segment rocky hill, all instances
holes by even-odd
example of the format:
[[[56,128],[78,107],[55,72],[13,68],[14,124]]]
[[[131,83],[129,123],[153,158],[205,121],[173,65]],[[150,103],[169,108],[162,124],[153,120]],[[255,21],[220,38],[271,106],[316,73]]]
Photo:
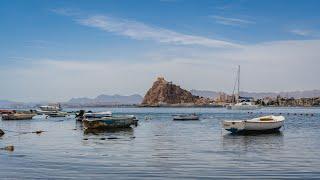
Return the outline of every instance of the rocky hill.
[[[146,94],[143,100],[142,105],[152,106],[163,105],[185,104],[189,104],[200,105],[209,103],[209,100],[201,97],[192,95],[191,92],[187,91],[188,90],[183,89],[179,86],[167,81],[162,77],[158,77]]]

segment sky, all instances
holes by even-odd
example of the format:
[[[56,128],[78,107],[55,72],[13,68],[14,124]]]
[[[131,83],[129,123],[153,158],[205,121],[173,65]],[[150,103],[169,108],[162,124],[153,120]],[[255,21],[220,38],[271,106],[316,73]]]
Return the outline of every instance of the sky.
[[[66,1],[56,0],[1,0],[0,8],[0,99],[29,102],[34,101],[66,101],[73,97],[94,97],[101,94],[119,94],[123,95],[138,94],[144,95],[158,76],[162,76],[188,90],[194,89],[232,92],[238,65],[241,65],[241,90],[253,92],[273,92],[320,89],[320,81],[318,77],[320,65],[320,0],[260,0],[240,0],[236,1],[218,0],[103,0],[70,0]]]

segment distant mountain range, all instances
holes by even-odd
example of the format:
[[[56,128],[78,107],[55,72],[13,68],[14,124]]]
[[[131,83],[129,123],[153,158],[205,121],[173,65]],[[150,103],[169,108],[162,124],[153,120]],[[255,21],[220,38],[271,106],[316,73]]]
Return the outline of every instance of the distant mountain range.
[[[137,94],[126,96],[119,95],[115,94],[117,95],[100,95],[95,98],[89,98],[83,97],[85,98],[73,98],[67,102],[63,103],[65,104],[72,105],[115,105],[134,104],[139,104],[142,102],[143,98],[142,96]]]
[[[139,94],[135,94],[127,96],[119,95],[100,95],[94,98],[88,98],[84,97],[80,98],[73,98],[66,102],[60,103],[64,106],[91,106],[114,105],[128,105],[139,104],[143,101],[143,97]],[[241,96],[252,97],[257,98],[255,99],[266,97],[275,97],[279,95],[283,97],[288,97],[301,98],[320,97],[320,90],[309,90],[307,91],[299,91],[281,92],[277,93],[271,92],[264,92],[260,93],[250,92],[241,92]],[[0,108],[34,108],[47,103],[41,102],[27,103],[11,101],[7,100],[0,100]],[[202,90],[191,90],[190,92],[194,95],[209,98],[214,98],[218,97],[220,92],[216,91]]]
[[[320,90],[309,90],[305,91],[299,91],[281,92],[278,93],[274,92],[263,92],[259,93],[253,92],[248,92],[242,91],[240,92],[241,96],[249,97],[253,97],[257,99],[265,97],[276,97],[279,95],[283,97],[288,97],[288,98],[292,97],[297,98],[303,98],[320,97]],[[218,97],[220,92],[215,91],[199,90],[191,90],[190,92],[194,95],[210,98],[214,98]]]

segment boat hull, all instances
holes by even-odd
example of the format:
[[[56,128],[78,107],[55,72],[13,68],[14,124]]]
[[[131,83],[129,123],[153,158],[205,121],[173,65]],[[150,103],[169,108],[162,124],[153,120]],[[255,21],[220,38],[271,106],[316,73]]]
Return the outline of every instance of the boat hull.
[[[224,129],[233,133],[253,132],[254,133],[259,132],[263,133],[268,132],[278,131],[284,124],[284,117],[282,116],[275,117],[273,116],[265,116],[267,117],[256,118],[251,120],[225,121],[223,123],[223,127]],[[264,119],[262,118],[273,118],[272,120]]]
[[[245,130],[231,129],[225,129],[228,131],[232,133],[233,134],[262,134],[275,133],[280,131],[281,127],[277,128],[264,130],[247,130],[243,129]]]
[[[3,115],[2,116],[2,120],[28,120],[32,119],[35,115],[36,114],[5,114]]]
[[[199,120],[199,117],[183,118],[177,117],[178,118],[173,118],[173,120],[178,121],[188,121]]]
[[[132,125],[135,125],[137,120],[134,118],[127,118],[129,117],[120,118],[110,117],[110,118],[92,119],[85,119],[82,121],[85,129],[99,129],[118,128],[128,128]]]
[[[173,117],[173,120],[178,121],[186,121],[199,120],[199,116],[195,115],[177,115]]]

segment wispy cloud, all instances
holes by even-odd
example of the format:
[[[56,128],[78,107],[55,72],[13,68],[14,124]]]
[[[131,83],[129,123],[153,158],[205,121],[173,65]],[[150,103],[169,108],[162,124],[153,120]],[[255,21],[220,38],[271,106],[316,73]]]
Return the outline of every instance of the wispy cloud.
[[[312,36],[313,34],[314,33],[310,30],[302,29],[294,29],[290,30],[291,33],[296,35],[303,36]]]
[[[213,16],[208,16],[215,19],[215,22],[220,24],[232,26],[245,26],[251,24],[255,24],[255,22],[253,21],[248,20],[244,19],[235,18],[219,16],[215,15],[211,15]]]
[[[171,30],[163,28],[148,25],[144,23],[136,21],[118,18],[102,15],[93,15],[85,16],[81,15],[81,18],[79,15],[75,16],[71,15],[74,14],[68,10],[55,10],[54,12],[59,14],[73,17],[76,22],[80,24],[85,26],[97,28],[105,31],[119,35],[128,37],[132,39],[139,40],[151,40],[156,42],[163,43],[179,45],[196,45],[209,47],[220,48],[238,48],[243,47],[239,44],[222,40],[214,39],[201,36],[185,34],[181,33]]]

